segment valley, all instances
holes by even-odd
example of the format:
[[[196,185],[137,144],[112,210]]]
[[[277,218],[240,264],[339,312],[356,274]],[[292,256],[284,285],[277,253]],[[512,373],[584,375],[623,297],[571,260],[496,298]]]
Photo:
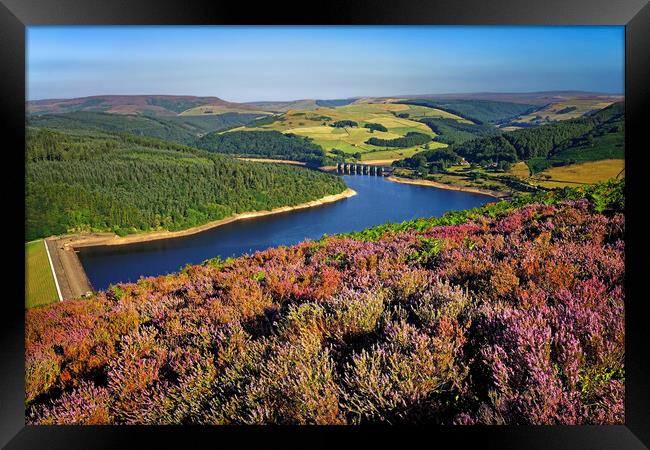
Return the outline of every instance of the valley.
[[[27,204],[31,212],[27,224],[28,239],[69,235],[68,247],[74,260],[78,256],[70,249],[134,243],[175,238],[271,211],[285,212],[303,204],[318,204],[320,198],[344,198],[345,185],[338,177],[321,172],[335,171],[338,163],[356,163],[393,168],[389,182],[484,194],[500,199],[569,186],[586,185],[624,176],[622,103],[608,103],[615,98],[601,95],[542,93],[485,96],[356,98],[347,100],[233,103],[214,97],[167,96],[112,96],[60,101],[41,101],[28,104],[29,126]],[[536,111],[554,113],[552,121],[529,121],[529,126],[506,131],[512,123],[527,121]],[[205,181],[215,179],[225,188],[224,174],[233,177],[234,185],[225,190]],[[294,194],[286,195],[289,180],[294,179]]]
[[[17,42],[25,42],[25,89],[10,93],[25,95],[24,195],[25,275],[24,333],[7,348],[21,348],[23,392],[11,396],[23,414],[17,425],[110,425],[111,431],[125,425],[271,425],[423,425],[453,431],[453,425],[490,425],[490,434],[509,435],[510,426],[567,425],[582,428],[632,425],[626,406],[635,391],[627,343],[640,333],[626,328],[627,307],[637,301],[629,292],[630,229],[626,214],[633,182],[626,179],[626,157],[644,150],[630,147],[637,137],[625,126],[636,106],[621,93],[634,93],[626,63],[629,29],[616,25],[547,26],[327,25],[44,26],[28,23]],[[521,439],[505,440],[521,448],[561,445],[558,439]],[[353,6],[323,5],[332,16],[355,12]],[[580,442],[608,446],[598,429]],[[636,437],[626,429],[624,443],[634,445]],[[486,4],[492,17],[505,14]],[[482,439],[481,446],[500,447]]]

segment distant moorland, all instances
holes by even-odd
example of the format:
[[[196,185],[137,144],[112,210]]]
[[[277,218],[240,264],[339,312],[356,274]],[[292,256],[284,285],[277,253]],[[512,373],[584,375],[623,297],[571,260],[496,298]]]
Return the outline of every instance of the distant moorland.
[[[439,182],[505,191],[510,193],[599,181],[623,174],[623,115],[622,96],[584,92],[559,91],[517,94],[513,93],[456,94],[328,100],[235,103],[212,97],[168,96],[101,96],[64,100],[45,100],[28,103],[28,124],[33,127],[66,130],[89,130],[113,133],[126,133],[169,140],[215,152],[238,156],[293,160],[324,166],[342,162],[377,162],[399,166],[397,174],[406,177],[426,178]],[[451,151],[435,152],[448,146]]]

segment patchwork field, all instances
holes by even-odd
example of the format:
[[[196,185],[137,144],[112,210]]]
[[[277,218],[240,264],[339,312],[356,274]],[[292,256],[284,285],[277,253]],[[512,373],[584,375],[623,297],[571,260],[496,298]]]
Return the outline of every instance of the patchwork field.
[[[390,103],[368,103],[361,100],[352,104],[336,107],[321,107],[309,110],[293,109],[285,113],[257,126],[250,125],[236,128],[227,131],[275,130],[311,138],[328,153],[336,149],[350,155],[360,153],[363,161],[385,160],[389,161],[409,157],[418,152],[424,150],[424,146],[401,148],[374,146],[366,143],[371,137],[388,140],[402,137],[411,132],[423,133],[433,137],[437,136],[426,124],[418,122],[417,118],[432,117],[451,119],[466,123],[472,123],[456,115],[438,109],[421,106]],[[332,126],[335,121],[349,120],[357,123],[358,127],[337,128]],[[384,126],[388,131],[373,131],[363,126],[370,123]],[[429,148],[439,148],[447,145],[437,142],[429,142]],[[398,114],[408,114],[408,117],[399,117]]]
[[[318,144],[328,151],[334,148],[341,150],[347,153],[352,153],[372,150],[373,146],[364,143],[371,137],[378,137],[384,139],[394,139],[400,137],[400,134],[389,132],[382,132],[376,131],[372,134],[368,128],[337,128],[329,126],[316,126],[314,127],[303,127],[286,130],[287,132],[312,138]]]
[[[394,161],[394,160],[406,158],[410,157],[419,152],[425,150],[421,147],[411,147],[407,148],[391,148],[383,150],[377,150],[361,154],[361,160],[365,162],[370,162],[383,161],[384,164],[388,165]],[[446,144],[435,142],[429,142],[429,149],[441,148],[446,147]]]
[[[54,280],[50,267],[43,239],[25,243],[26,268],[25,305],[26,309],[49,304],[58,301],[58,297]]]

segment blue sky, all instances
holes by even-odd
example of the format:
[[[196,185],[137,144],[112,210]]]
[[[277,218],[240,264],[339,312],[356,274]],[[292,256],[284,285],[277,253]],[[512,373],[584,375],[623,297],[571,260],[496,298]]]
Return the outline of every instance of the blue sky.
[[[605,27],[486,27],[468,26],[388,27],[124,27],[29,27],[27,33],[27,99],[66,98],[105,94],[165,94],[217,96],[230,101],[289,100],[308,98],[327,99],[366,96],[476,92],[518,92],[552,90],[576,90],[622,93],[624,89],[624,28],[619,26]]]

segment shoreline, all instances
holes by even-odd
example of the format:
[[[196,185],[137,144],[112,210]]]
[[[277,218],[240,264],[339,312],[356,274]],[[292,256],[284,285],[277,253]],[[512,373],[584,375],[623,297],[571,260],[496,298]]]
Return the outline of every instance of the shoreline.
[[[77,254],[77,249],[99,246],[115,246],[169,239],[192,235],[236,221],[272,215],[324,205],[355,196],[357,192],[348,187],[343,192],[326,196],[318,199],[292,206],[279,207],[269,210],[242,213],[194,227],[173,232],[167,231],[160,231],[148,232],[121,237],[109,232],[82,234],[84,233],[50,237],[45,239],[52,247],[56,254],[55,271],[54,275],[58,280],[65,281],[63,299],[73,299],[81,297],[94,290]]]
[[[165,230],[140,233],[120,237],[113,233],[96,233],[86,236],[78,234],[70,236],[75,241],[69,245],[78,248],[97,246],[114,246],[168,239],[187,236],[198,233],[230,223],[237,221],[277,214],[308,208],[314,207],[334,202],[357,195],[357,192],[350,188],[346,188],[343,192],[326,196],[318,199],[292,206],[288,206],[278,207],[271,210],[265,210],[241,213],[193,227],[187,229],[175,231],[169,231]]]
[[[287,164],[292,165],[307,166],[307,163],[305,162],[293,160],[286,160],[267,158],[263,158],[241,157],[237,157],[236,159],[244,161],[255,162],[268,163],[272,163]]]
[[[510,195],[502,192],[474,187],[469,187],[457,185],[450,185],[429,180],[413,179],[403,178],[391,175],[386,178],[390,181],[399,183],[416,185],[433,187],[442,189],[459,191],[490,196],[499,200],[508,198]]]

